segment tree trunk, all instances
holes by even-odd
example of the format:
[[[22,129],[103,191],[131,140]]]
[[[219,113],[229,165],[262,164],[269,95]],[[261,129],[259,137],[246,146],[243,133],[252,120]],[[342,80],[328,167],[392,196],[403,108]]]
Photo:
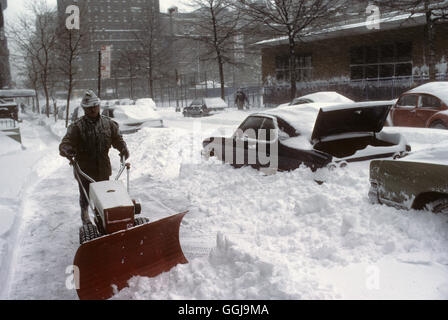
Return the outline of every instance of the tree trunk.
[[[225,99],[225,85],[224,76],[223,63],[221,55],[219,54],[218,56],[219,72],[221,88],[221,97],[224,101]]]
[[[435,37],[434,33],[435,27],[434,22],[432,18],[432,11],[428,9],[427,8],[427,2],[425,2],[426,16],[426,26],[427,36],[428,50],[429,78],[430,81],[435,81],[436,79],[435,54]]]
[[[296,78],[297,80],[296,73],[296,68],[295,49],[295,45],[294,36],[290,33],[289,40],[289,49],[290,59],[289,57],[290,63],[290,84],[291,88],[290,95],[290,100],[294,99],[296,95]]]

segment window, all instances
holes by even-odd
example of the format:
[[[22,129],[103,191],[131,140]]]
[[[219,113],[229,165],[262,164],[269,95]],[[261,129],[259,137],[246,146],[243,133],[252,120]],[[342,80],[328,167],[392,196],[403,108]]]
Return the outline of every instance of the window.
[[[433,96],[429,95],[423,95],[422,94],[421,99],[420,107],[425,108],[440,109],[441,107],[441,101],[437,98]]]
[[[414,95],[410,94],[412,95],[405,95],[400,98],[397,104],[397,106],[402,107],[410,107],[414,108],[417,106],[418,96]]]
[[[275,139],[275,134],[271,135],[271,130],[275,130],[276,128],[273,119],[269,118],[265,118],[265,119],[262,125],[261,129],[265,131],[263,131],[258,133],[258,137],[259,136],[261,140],[270,141]]]
[[[351,79],[353,80],[368,79],[380,79],[398,77],[406,77],[412,75],[412,42],[407,42],[405,43],[399,43],[385,44],[374,46],[363,46],[350,48],[350,61]]]
[[[312,55],[298,55],[295,57],[296,71],[296,81],[308,81],[312,79]],[[289,56],[276,56],[276,79],[279,81],[289,82],[291,75],[291,66]]]

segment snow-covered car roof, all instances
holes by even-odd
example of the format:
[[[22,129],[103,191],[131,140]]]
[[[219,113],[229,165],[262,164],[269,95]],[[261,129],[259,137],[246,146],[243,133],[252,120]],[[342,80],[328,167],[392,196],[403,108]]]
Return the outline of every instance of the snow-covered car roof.
[[[227,108],[228,106],[226,102],[221,98],[217,97],[213,98],[204,98],[205,103],[208,108]]]
[[[354,101],[334,91],[320,91],[295,98],[290,102],[282,104],[277,107],[282,107],[295,105],[299,105],[317,103],[334,103],[332,104],[339,103],[354,103]]]
[[[406,92],[406,94],[409,93],[416,93],[429,94],[434,96],[440,99],[447,105],[448,105],[448,81],[441,81],[439,82],[430,82],[417,87]]]
[[[150,107],[154,110],[158,109],[157,108],[155,102],[150,98],[141,98],[143,99],[138,99],[135,101],[135,105],[140,105],[148,107]]]
[[[144,122],[150,120],[160,120],[161,118],[159,114],[152,108],[145,104],[138,105],[112,105],[105,109],[114,109],[114,119],[120,121],[124,122],[135,121],[135,120]]]
[[[307,99],[314,103],[316,102],[333,103],[353,103],[354,101],[336,92],[332,91],[320,91],[322,92],[318,92],[302,96],[303,97],[296,98],[292,101],[302,99],[304,100]]]

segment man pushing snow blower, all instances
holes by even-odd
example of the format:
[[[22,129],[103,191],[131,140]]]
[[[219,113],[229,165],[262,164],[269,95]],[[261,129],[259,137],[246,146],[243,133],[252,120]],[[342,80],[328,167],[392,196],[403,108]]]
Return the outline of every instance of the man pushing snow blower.
[[[100,99],[89,89],[81,102],[86,115],[70,126],[59,147],[60,154],[69,159],[79,185],[82,226],[80,230],[80,246],[76,253],[74,261],[76,282],[79,286],[76,291],[81,299],[106,299],[127,285],[127,281],[134,276],[143,276],[152,277],[169,270],[177,264],[188,262],[184,256],[179,241],[179,232],[180,224],[186,212],[150,223],[148,218],[134,218],[135,214],[140,214],[141,206],[129,197],[129,174],[130,164],[124,161],[130,156],[126,144],[119,132],[118,124],[110,119],[99,114]],[[111,146],[120,151],[121,165],[120,170],[114,181],[109,181],[111,166],[108,154]],[[127,191],[118,179],[126,167],[128,173],[127,178],[128,187]],[[89,206],[95,215],[95,226],[89,221]]]
[[[111,145],[120,152],[120,156],[124,156],[126,160],[129,157],[129,152],[127,146],[120,133],[118,123],[105,116],[100,115],[100,100],[92,90],[88,90],[82,99],[81,106],[84,109],[85,115],[77,121],[70,125],[59,147],[60,155],[71,160],[75,159],[79,164],[79,168],[96,181],[103,181],[108,180],[111,175],[111,163],[108,155]],[[88,212],[89,203],[83,191],[83,187],[88,193],[90,182],[86,179],[81,177],[81,182],[78,180],[80,196],[79,201],[81,209],[81,217],[83,224],[91,223]]]

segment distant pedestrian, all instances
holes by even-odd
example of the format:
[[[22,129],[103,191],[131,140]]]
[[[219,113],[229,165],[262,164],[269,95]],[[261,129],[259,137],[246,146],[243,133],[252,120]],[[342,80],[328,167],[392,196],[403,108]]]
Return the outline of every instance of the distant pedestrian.
[[[237,90],[235,97],[235,103],[237,106],[238,110],[243,110],[246,103],[247,101],[247,105],[249,103],[248,99],[244,92],[240,89]]]

